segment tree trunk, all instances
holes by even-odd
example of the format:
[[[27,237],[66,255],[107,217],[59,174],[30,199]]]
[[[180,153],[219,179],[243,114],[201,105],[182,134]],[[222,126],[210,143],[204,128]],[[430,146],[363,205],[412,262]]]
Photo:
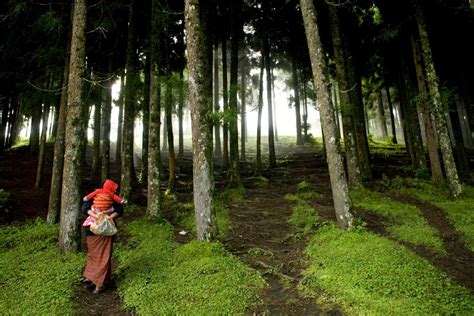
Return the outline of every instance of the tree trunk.
[[[452,127],[453,137],[454,135],[455,144],[456,156],[458,164],[457,164],[459,171],[459,175],[464,178],[469,179],[470,174],[469,159],[466,154],[463,140],[461,126],[458,117],[457,113],[450,113],[450,119]]]
[[[238,132],[238,106],[237,102],[238,86],[238,62],[239,48],[240,22],[241,0],[235,0],[230,3],[231,9],[231,56],[230,79],[229,108],[230,112],[229,129],[230,168],[229,172],[230,178],[230,187],[237,187],[241,184],[240,177],[240,169],[238,139],[239,141]]]
[[[431,116],[428,94],[422,62],[422,58],[419,45],[412,34],[411,39],[418,87],[419,93],[419,106],[421,110],[425,131],[427,145],[430,162],[432,178],[432,182],[436,184],[440,183],[444,180],[438,149],[438,145],[435,136],[435,130]]]
[[[382,92],[380,91],[376,93],[377,95],[377,101],[378,108],[377,106],[378,112],[378,116],[381,130],[382,134],[382,139],[385,141],[388,137],[388,130],[385,115],[385,109],[383,101]]]
[[[276,160],[274,139],[273,118],[272,98],[271,79],[271,64],[270,53],[269,40],[265,38],[263,45],[263,49],[262,53],[264,57],[265,63],[266,72],[267,88],[267,96],[268,118],[268,136],[269,158],[269,167],[272,168],[276,167]]]
[[[242,161],[246,161],[246,145],[245,147],[246,139],[246,102],[246,85],[247,65],[247,61],[245,56],[241,66],[241,88],[240,86],[241,92],[241,126],[240,131],[241,135],[240,140],[240,158]]]
[[[102,141],[101,172],[101,180],[104,181],[109,178],[110,170],[110,139],[111,121],[112,99],[112,90],[113,80],[111,79],[106,82],[106,86],[104,90],[105,96],[105,100],[103,108],[102,119],[102,132],[103,130]],[[109,61],[109,77],[112,73],[111,61]]]
[[[262,171],[261,145],[261,125],[263,105],[263,80],[265,64],[264,57],[262,54],[261,58],[260,73],[259,80],[259,84],[258,107],[257,128],[256,151],[256,174],[257,176],[261,175]],[[262,43],[263,45],[263,38]]]
[[[220,110],[219,101],[219,60],[218,56],[219,50],[219,43],[218,38],[219,37],[215,36],[214,47],[214,71],[213,75],[214,79],[213,81],[214,85],[214,112],[218,114]],[[221,126],[219,121],[217,121],[214,126],[215,150],[214,157],[215,155],[215,160],[217,164],[222,164],[222,155],[220,129],[221,131]]]
[[[413,166],[416,168],[426,168],[426,156],[424,151],[421,133],[419,117],[416,104],[414,100],[416,94],[414,90],[414,85],[410,71],[406,62],[405,58],[401,53],[400,65],[398,73],[399,77],[399,90],[400,106],[401,110],[405,136],[405,142],[407,146],[407,150],[411,157]]]
[[[40,141],[40,145],[38,159],[36,178],[35,184],[35,188],[40,188],[40,184],[42,179],[42,173],[44,162],[45,149],[47,137],[48,127],[48,121],[50,109],[50,105],[46,104],[46,100],[45,99],[44,105],[42,121],[43,123],[42,127],[42,131]]]
[[[84,125],[82,121],[86,110],[85,106],[83,88],[83,80],[85,69],[85,34],[87,10],[87,4],[86,0],[74,0],[74,6],[72,28],[71,48],[68,87],[68,100],[65,141],[65,147],[61,209],[60,229],[59,238],[59,247],[62,253],[74,252],[78,250],[79,243],[78,240],[78,218],[80,206],[82,177],[82,152],[84,149]]]
[[[179,75],[180,75],[179,85],[178,100],[178,124],[179,144],[178,157],[184,157],[184,143],[183,126],[183,122],[184,100],[184,85],[183,70],[181,70]]]
[[[356,65],[357,57],[355,53],[357,41],[351,40],[351,37],[345,35],[350,34],[358,27],[354,16],[344,14],[343,19],[339,19],[342,27],[340,34],[342,38],[345,55],[345,63],[347,70],[350,104],[352,105],[354,113],[353,120],[355,136],[355,142],[357,150],[357,158],[362,179],[367,180],[372,179],[372,172],[370,164],[369,148],[367,136],[368,126],[366,122],[366,113],[362,96],[361,77]]]
[[[303,80],[302,88],[303,94],[303,115],[302,113],[303,124],[302,126],[304,138],[303,136],[303,143],[307,141],[308,141],[308,132],[309,126],[307,121],[308,117],[308,106],[307,108],[308,103],[307,90],[306,86],[306,82]]]
[[[163,116],[163,131],[162,144],[163,142],[162,148],[162,152],[164,152],[168,151],[168,132],[166,115],[166,107],[165,105]]]
[[[101,95],[100,99],[95,101],[94,110],[94,116],[93,139],[93,158],[91,172],[92,177],[95,178],[100,175],[100,169],[101,157],[100,153],[101,125],[101,111],[103,99],[102,96],[104,91],[101,91],[100,94]],[[93,87],[93,89],[101,89],[98,87]]]
[[[161,23],[160,19],[161,13],[161,7],[160,0],[152,0],[152,7],[151,36],[151,45],[150,94],[151,94],[149,107],[150,111],[149,126],[148,159],[148,182],[147,213],[148,217],[157,218],[161,216],[161,187],[160,172],[161,164],[160,141],[160,127],[161,109],[160,105],[161,91],[161,86],[159,77],[160,47]]]
[[[271,86],[272,90],[273,110],[273,116],[272,120],[273,120],[274,134],[274,138],[278,143],[278,132],[277,119],[277,115],[276,110],[277,112],[277,106],[275,94],[275,87],[274,70],[275,69],[271,68],[271,81],[272,85]]]
[[[446,120],[446,114],[443,108],[439,87],[438,78],[434,65],[428,35],[426,29],[426,23],[418,0],[415,0],[416,12],[416,17],[421,46],[423,54],[423,63],[425,68],[428,86],[430,93],[430,97],[438,134],[439,143],[445,169],[446,175],[452,195],[455,198],[459,197],[462,193],[462,189],[455,163],[454,161],[452,148],[447,129]]]
[[[142,109],[143,113],[143,117],[142,146],[141,172],[141,183],[146,184],[148,181],[147,167],[148,152],[149,130],[149,115],[150,93],[150,67],[151,69],[150,60],[150,55],[151,54],[147,53],[145,64],[144,75],[143,98],[143,105]]]
[[[134,173],[133,171],[134,167],[133,161],[134,129],[135,107],[135,88],[137,77],[135,43],[135,0],[130,0],[130,6],[128,30],[128,38],[126,64],[127,76],[126,80],[124,109],[123,132],[122,152],[121,163],[121,196],[129,199],[132,189],[132,181]]]
[[[207,38],[207,24],[208,20],[206,14],[208,9],[205,5],[207,1],[191,0],[185,0],[185,24],[187,35],[188,66],[189,72],[189,92],[192,115],[193,157],[193,191],[198,240],[210,240],[214,238],[217,232],[217,227],[215,218],[213,197],[214,187],[212,157],[213,153],[212,142],[212,129],[208,120],[208,116],[212,111],[212,72],[212,67],[209,61],[212,53],[210,42]]]
[[[0,129],[0,153],[3,153],[7,143],[8,133],[6,130],[7,128],[7,124],[9,116],[10,109],[9,105],[11,102],[11,96],[10,98],[6,98],[5,104],[3,106],[2,115],[2,119]]]
[[[71,29],[69,29],[68,39],[64,69],[61,86],[61,97],[59,107],[57,123],[57,128],[55,136],[53,164],[48,208],[47,221],[50,224],[55,224],[59,221],[61,195],[62,179],[64,161],[66,117],[68,101],[68,81],[71,46],[71,38],[72,36]]]
[[[123,137],[123,115],[124,109],[125,87],[125,77],[124,72],[121,76],[121,80],[120,93],[118,103],[118,108],[119,112],[118,117],[118,122],[116,148],[115,159],[117,163],[117,164],[121,166],[122,147]]]
[[[312,0],[300,0],[301,7],[310,56],[317,97],[320,105],[321,119],[321,123],[324,135],[327,159],[337,221],[339,226],[344,229],[352,227],[353,223],[353,218],[351,212],[351,202],[349,197],[348,186],[344,172],[344,168],[338,142],[336,139],[336,125],[334,121],[334,112],[327,87],[328,87],[327,65],[325,59],[325,54],[322,47],[316,17],[316,10]]]
[[[339,16],[335,6],[330,6],[330,13],[332,36],[334,53],[336,68],[336,76],[339,88],[340,107],[343,123],[343,131],[345,151],[349,185],[354,186],[361,184],[362,182],[357,156],[356,143],[353,120],[354,114],[354,110],[350,101],[349,92],[351,88],[348,83],[348,76],[347,74],[345,52],[341,38]]]
[[[298,146],[302,146],[304,142],[303,143],[302,132],[301,122],[300,105],[299,86],[298,73],[296,63],[296,59],[294,55],[292,55],[292,64],[291,62],[292,69],[292,73],[294,93],[294,103],[296,118],[296,143]]]
[[[166,92],[165,101],[165,107],[167,135],[168,149],[168,164],[169,174],[168,191],[173,193],[175,184],[175,169],[176,163],[174,145],[174,137],[172,119],[173,92],[172,89],[171,74],[169,74],[167,80]]]
[[[221,48],[222,52],[222,62],[223,84],[223,106],[224,114],[223,129],[223,133],[222,156],[223,154],[222,161],[223,169],[226,170],[229,168],[229,163],[228,128],[227,116],[228,110],[228,95],[227,64],[227,39],[224,32],[223,33],[222,44]]]
[[[30,143],[30,151],[33,155],[34,154],[38,153],[39,147],[40,130],[41,114],[42,105],[41,104],[37,104],[33,106],[32,112],[31,127],[29,145]]]
[[[391,128],[392,136],[392,144],[397,144],[398,142],[396,134],[396,127],[395,123],[394,110],[391,98],[390,89],[387,83],[385,83],[385,88],[387,99],[388,104],[390,113]]]

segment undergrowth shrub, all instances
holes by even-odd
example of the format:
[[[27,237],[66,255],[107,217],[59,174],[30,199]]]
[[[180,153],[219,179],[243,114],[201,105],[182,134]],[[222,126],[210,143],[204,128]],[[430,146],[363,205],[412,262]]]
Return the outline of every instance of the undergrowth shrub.
[[[361,187],[351,189],[350,196],[355,207],[364,209],[368,212],[382,216],[387,230],[391,235],[401,240],[417,245],[422,245],[442,255],[447,255],[442,241],[437,230],[430,226],[417,207],[397,201],[393,200],[382,194]]]
[[[264,286],[264,282],[258,273],[245,265],[226,251],[220,243],[213,243],[193,241],[184,245],[179,245],[173,241],[171,225],[165,224],[158,224],[143,220],[137,220],[127,225],[126,229],[130,236],[127,245],[118,248],[116,252],[119,262],[119,292],[124,302],[125,307],[133,309],[143,315],[208,314],[234,314],[243,313],[245,308],[259,302],[258,292]]]
[[[319,230],[312,239],[306,250],[309,261],[309,267],[304,273],[305,277],[300,285],[300,289],[308,294],[313,295],[323,303],[332,303],[336,302],[342,305],[347,313],[352,314],[385,315],[412,315],[453,314],[468,315],[474,313],[474,298],[468,290],[456,284],[445,274],[434,267],[426,260],[419,257],[409,250],[397,243],[362,230],[342,231],[333,225],[329,225]],[[321,295],[321,288],[326,294]]]
[[[0,315],[58,315],[73,314],[74,310],[71,302],[74,292],[73,284],[80,280],[85,261],[84,254],[75,254],[61,255],[57,247],[59,228],[55,225],[49,225],[41,220],[19,226],[11,225],[0,228]]]

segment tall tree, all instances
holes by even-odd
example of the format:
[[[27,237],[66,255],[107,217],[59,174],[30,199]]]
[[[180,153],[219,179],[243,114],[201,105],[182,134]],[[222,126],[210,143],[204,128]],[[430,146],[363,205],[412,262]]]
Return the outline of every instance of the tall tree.
[[[110,78],[106,81],[104,91],[105,96],[105,100],[104,105],[102,111],[102,144],[101,149],[102,153],[101,158],[101,180],[104,181],[109,178],[110,170],[110,137],[111,123],[112,101],[112,88],[113,84],[112,69],[112,62],[113,61],[109,60],[109,74]]]
[[[124,106],[123,135],[121,165],[121,195],[126,198],[129,198],[132,190],[132,185],[134,174],[133,156],[134,134],[135,102],[135,92],[137,76],[136,64],[135,23],[135,0],[130,0],[129,13],[128,35],[127,44],[126,71],[125,99]]]
[[[260,69],[259,81],[258,102],[258,107],[257,128],[256,151],[256,175],[261,175],[262,169],[261,146],[261,125],[263,105],[263,79],[265,66],[264,55],[261,56]],[[263,39],[262,42],[263,45]]]
[[[45,100],[43,108],[42,123],[42,129],[40,141],[40,147],[38,157],[37,171],[36,175],[35,188],[39,188],[41,183],[43,167],[44,163],[45,149],[47,137],[47,130],[49,121],[50,107],[49,100]]]
[[[187,35],[188,67],[189,71],[189,97],[192,114],[193,158],[193,189],[195,213],[197,229],[197,239],[202,240],[210,240],[214,238],[217,232],[217,228],[214,211],[214,203],[213,198],[214,186],[212,157],[213,153],[212,138],[212,128],[208,119],[212,109],[212,68],[210,61],[212,54],[210,42],[207,37],[209,0],[185,0],[185,24]]]
[[[274,137],[273,119],[272,96],[272,88],[271,71],[272,65],[270,54],[270,47],[269,40],[265,39],[263,42],[263,47],[262,52],[265,61],[266,77],[267,89],[266,87],[267,97],[268,123],[268,136],[269,158],[269,167],[272,168],[276,167],[276,159]]]
[[[315,86],[318,99],[320,105],[321,119],[321,123],[324,136],[327,160],[328,164],[336,216],[339,227],[346,229],[352,227],[353,223],[353,217],[351,213],[351,204],[347,182],[339,146],[336,136],[336,125],[334,121],[334,110],[332,106],[328,88],[328,82],[327,65],[323,48],[320,38],[315,6],[312,0],[300,0],[301,7],[310,56]]]
[[[149,113],[150,111],[149,124],[148,160],[148,187],[147,216],[154,218],[161,216],[161,191],[160,170],[161,164],[160,141],[160,128],[161,110],[160,103],[161,91],[159,75],[160,64],[160,46],[161,24],[160,20],[161,14],[161,7],[160,0],[152,0],[151,32],[150,73],[150,94]]]
[[[179,74],[178,90],[178,125],[179,123],[178,130],[178,157],[184,157],[184,142],[183,125],[184,103],[184,83],[183,70],[181,70]]]
[[[433,183],[438,184],[444,180],[439,154],[435,128],[431,117],[428,96],[428,92],[426,84],[422,61],[422,56],[420,50],[419,44],[412,35],[411,39],[417,82],[419,94],[418,95],[418,101],[420,110],[424,125],[425,135],[430,163],[431,168],[432,180]]]
[[[240,158],[242,161],[246,161],[246,128],[247,130],[246,123],[246,92],[247,62],[248,64],[246,57],[244,57],[241,63],[241,87],[240,85],[241,93],[241,105],[240,109],[241,115],[241,125],[240,132],[241,130],[240,141]]]
[[[218,56],[219,52],[219,42],[217,34],[215,34],[214,39],[214,53],[213,55],[214,59],[213,64],[214,62],[213,68],[214,74],[213,72],[214,81],[213,79],[214,91],[214,112],[218,113],[220,111],[219,98],[220,100],[219,93],[219,60]],[[221,135],[221,131],[220,133],[221,127],[220,122],[218,119],[214,127],[215,151],[215,160],[217,164],[221,164],[222,162]]]
[[[82,153],[84,149],[84,126],[82,122],[84,115],[85,108],[83,90],[83,79],[85,67],[85,34],[87,11],[87,0],[75,0],[73,14],[71,46],[68,87],[68,99],[65,144],[65,149],[61,206],[60,228],[59,237],[59,248],[64,253],[77,251],[79,245],[78,240],[78,227],[77,223],[80,206],[80,198],[82,178]]]
[[[241,31],[240,16],[242,8],[242,0],[232,0],[230,5],[231,7],[231,53],[230,82],[229,105],[229,132],[230,166],[229,170],[231,186],[236,187],[240,185],[240,171],[238,139],[238,120],[237,115],[239,111],[237,102],[238,86],[239,50],[239,40]]]
[[[119,166],[120,164],[121,166],[122,149],[123,137],[123,114],[124,110],[125,88],[125,72],[123,72],[120,77],[120,92],[118,102],[118,121],[116,145],[116,152],[115,159]]]
[[[99,176],[100,167],[101,163],[100,145],[101,135],[101,114],[103,98],[103,91],[100,87],[96,85],[91,88],[95,90],[95,93],[97,98],[94,103],[94,107],[93,144],[93,159],[92,164],[91,173],[94,178]]]
[[[150,54],[148,51],[147,54],[145,64],[144,74],[143,97],[143,104],[142,108],[143,118],[142,144],[142,149],[141,172],[141,180],[144,184],[148,182],[148,162],[147,164],[148,156],[149,127],[149,115],[150,93],[150,77],[151,69]]]
[[[69,28],[67,48],[66,50],[67,56],[65,62],[61,86],[61,96],[58,114],[57,127],[55,136],[53,164],[49,199],[48,208],[47,221],[49,224],[53,224],[57,223],[59,219],[60,209],[61,193],[62,179],[64,159],[66,118],[68,98],[68,79],[69,73],[70,53],[72,33],[70,28]]]
[[[229,99],[228,98],[228,82],[227,51],[227,37],[224,29],[222,32],[222,42],[221,46],[222,60],[222,75],[223,73],[222,80],[223,108],[224,114],[228,112],[229,105],[228,104]],[[222,165],[225,170],[227,170],[229,166],[229,139],[228,141],[229,135],[228,131],[229,126],[226,114],[225,114],[222,129],[223,127],[222,152]]]
[[[336,6],[330,6],[330,16],[332,35],[333,46],[336,68],[336,78],[338,82],[341,114],[343,122],[344,143],[349,185],[354,186],[362,183],[357,152],[356,140],[355,136],[353,119],[354,115],[354,110],[351,103],[349,92],[351,88],[348,83],[348,77],[346,65],[345,51],[341,37],[339,17],[338,11]]]
[[[428,86],[430,93],[430,97],[438,134],[438,138],[443,159],[446,175],[452,195],[455,198],[459,197],[462,192],[462,188],[459,179],[458,174],[454,160],[451,142],[448,133],[446,119],[446,114],[443,108],[439,86],[438,77],[434,66],[430,44],[426,27],[425,19],[420,5],[419,0],[414,0],[415,6],[416,18],[422,51],[423,53],[423,61],[425,68]]]

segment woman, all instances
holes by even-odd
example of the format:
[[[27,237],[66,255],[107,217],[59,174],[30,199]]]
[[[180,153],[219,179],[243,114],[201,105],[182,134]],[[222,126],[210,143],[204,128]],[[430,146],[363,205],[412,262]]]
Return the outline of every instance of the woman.
[[[95,286],[93,293],[97,294],[103,291],[104,285],[110,281],[112,269],[111,262],[113,247],[113,242],[114,236],[104,236],[96,235],[90,231],[90,226],[83,226],[84,235],[86,239],[88,252],[86,266],[83,274],[84,278],[83,283],[87,283],[92,282]],[[114,220],[123,214],[123,204],[115,203],[113,204],[114,212],[107,216]],[[84,202],[81,211],[86,216],[96,216],[98,215],[90,212],[93,201],[92,200]]]

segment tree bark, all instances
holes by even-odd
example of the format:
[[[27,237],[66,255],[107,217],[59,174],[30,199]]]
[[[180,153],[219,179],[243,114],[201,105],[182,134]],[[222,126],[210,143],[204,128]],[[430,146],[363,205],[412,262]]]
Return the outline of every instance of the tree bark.
[[[123,137],[123,115],[124,109],[125,87],[125,75],[123,72],[121,76],[121,80],[120,93],[118,103],[118,108],[119,112],[118,117],[118,122],[116,146],[115,161],[116,159],[117,164],[121,166],[122,147]]]
[[[74,252],[78,250],[79,243],[78,240],[78,218],[80,206],[80,201],[82,178],[82,153],[84,149],[84,125],[82,121],[86,109],[85,106],[83,90],[83,79],[85,67],[85,34],[87,10],[87,0],[74,0],[74,6],[72,28],[71,50],[69,71],[68,90],[68,99],[65,142],[65,147],[61,209],[59,240],[59,249],[64,253]]]
[[[444,180],[438,149],[438,145],[435,136],[435,130],[431,116],[428,95],[428,90],[426,84],[422,61],[422,58],[419,45],[412,34],[411,40],[415,67],[419,94],[418,100],[423,120],[428,151],[430,162],[432,178],[432,182],[436,184],[440,183]]]
[[[218,37],[216,34],[214,44],[214,71],[213,75],[214,79],[213,81],[214,85],[214,112],[218,114],[220,110],[219,101],[219,60],[218,56],[219,50],[219,44]],[[215,150],[214,157],[215,155],[215,160],[217,164],[222,164],[222,160],[221,135],[220,131],[221,129],[220,121],[216,121],[214,128]]]
[[[390,115],[391,126],[392,140],[392,144],[397,144],[398,142],[396,132],[396,127],[395,123],[394,110],[391,98],[390,89],[387,83],[385,83],[385,89],[387,98],[387,102],[389,107]]]
[[[230,5],[231,7],[231,54],[230,81],[229,108],[230,112],[229,129],[230,168],[229,172],[230,178],[230,183],[231,187],[237,187],[241,185],[240,176],[239,147],[238,126],[238,106],[237,102],[238,86],[238,64],[240,28],[240,22],[241,0],[233,0]]]
[[[193,191],[198,240],[210,240],[214,238],[217,232],[217,226],[215,218],[213,197],[214,187],[212,157],[213,153],[212,142],[212,127],[207,117],[212,111],[212,71],[212,67],[210,63],[211,49],[210,41],[206,38],[207,34],[207,18],[206,14],[208,2],[204,0],[185,0],[185,25],[188,36],[187,40],[189,79],[189,92],[192,115],[193,157]]]
[[[128,38],[126,64],[127,76],[126,80],[124,109],[123,132],[122,152],[121,163],[121,196],[129,200],[132,189],[132,183],[134,172],[133,156],[134,134],[135,102],[135,92],[137,76],[136,70],[135,33],[135,0],[130,0],[130,5],[128,31]]]
[[[241,88],[240,86],[241,92],[241,117],[240,140],[240,158],[242,161],[246,161],[246,123],[246,85],[247,65],[247,61],[245,56],[241,66]]]
[[[267,94],[268,120],[268,136],[269,158],[269,167],[272,168],[276,167],[276,160],[274,139],[273,116],[272,100],[271,73],[271,67],[270,51],[269,40],[265,39],[263,43],[263,49],[262,53],[264,57],[265,63],[266,72],[267,88],[266,90]]]
[[[102,129],[103,133],[102,137],[102,141],[101,172],[101,180],[104,181],[109,178],[110,170],[110,139],[111,121],[112,99],[112,91],[113,79],[109,79],[106,83],[106,86],[104,90],[105,96],[105,100],[103,108],[102,119]],[[112,74],[111,61],[109,61],[109,76],[113,75]]]
[[[141,174],[141,183],[148,183],[148,172],[147,168],[148,152],[149,130],[149,115],[150,93],[150,78],[151,66],[150,55],[151,54],[147,53],[145,64],[144,75],[143,98],[143,105],[142,109],[143,113],[143,117],[142,145]]]
[[[45,149],[47,137],[49,113],[50,111],[50,105],[46,103],[48,102],[45,100],[44,104],[42,122],[43,122],[41,135],[40,142],[39,146],[40,145],[38,157],[37,171],[36,175],[35,188],[40,188],[40,184],[42,179],[42,172],[44,163]]]
[[[340,24],[337,9],[335,6],[330,6],[330,13],[332,36],[334,53],[336,68],[336,77],[338,84],[339,90],[340,106],[342,118],[344,142],[349,185],[356,186],[362,183],[362,179],[359,167],[359,163],[357,158],[357,149],[355,136],[353,119],[354,115],[354,110],[350,100],[349,92],[351,88],[348,83],[348,76],[346,66],[346,60],[344,48],[341,38]]]
[[[30,138],[29,142],[30,146],[30,151],[33,155],[34,154],[38,153],[39,147],[40,130],[41,114],[42,104],[38,104],[33,107],[32,112],[31,126],[30,133]]]
[[[337,221],[340,228],[346,229],[352,227],[353,223],[353,217],[351,213],[351,202],[349,196],[347,181],[344,172],[344,168],[338,142],[336,139],[336,125],[334,121],[334,110],[331,103],[329,93],[327,89],[328,85],[327,65],[325,59],[325,53],[322,47],[318,27],[315,8],[312,0],[300,0],[301,7],[310,56],[312,69],[317,96],[320,105],[321,119],[321,123],[324,135],[327,159]]]
[[[148,160],[148,177],[147,216],[153,218],[157,218],[161,216],[161,188],[160,171],[161,163],[160,142],[161,108],[160,104],[161,92],[161,87],[159,77],[159,64],[160,60],[159,56],[160,48],[161,22],[160,24],[161,9],[160,0],[152,0],[152,7],[151,36],[151,45],[150,94],[151,94],[149,107],[150,111],[149,125]]]
[[[7,97],[5,102],[3,106],[2,115],[2,120],[0,128],[0,154],[4,152],[4,148],[5,149],[7,144],[8,132],[6,131],[7,127],[7,124],[9,116],[10,109],[9,105],[11,102],[11,97]]]
[[[271,71],[271,84],[272,92],[273,108],[272,106],[273,112],[272,110],[273,114],[272,120],[274,129],[274,138],[277,143],[279,139],[278,136],[277,114],[276,112],[277,110],[277,106],[275,94],[275,85],[274,70],[272,66]]]
[[[179,144],[178,153],[178,157],[184,157],[184,144],[183,123],[184,99],[184,85],[183,70],[181,70],[179,76],[180,77],[179,82],[178,103],[178,137]]]
[[[292,55],[292,64],[291,62],[292,70],[293,85],[294,93],[294,103],[296,118],[296,143],[298,146],[302,146],[304,144],[302,136],[301,118],[300,107],[300,99],[299,92],[300,86],[299,88],[298,72],[296,64],[296,59],[293,53]]]
[[[376,93],[377,95],[377,105],[379,122],[382,134],[382,139],[385,140],[388,138],[388,130],[385,115],[385,109],[382,94],[381,90]]]
[[[62,80],[61,92],[61,96],[58,114],[56,134],[55,133],[54,154],[52,172],[50,191],[48,207],[47,222],[50,224],[55,224],[59,221],[62,182],[63,167],[64,163],[65,141],[66,118],[68,98],[68,83],[69,69],[71,45],[72,34],[70,28],[69,32],[64,69]],[[73,15],[73,10],[70,11]]]
[[[172,111],[173,95],[171,78],[171,74],[169,74],[167,80],[166,92],[165,99],[165,107],[167,135],[168,149],[168,166],[169,172],[168,191],[173,193],[175,185],[175,176],[176,163],[174,145],[174,137],[172,119]]]
[[[423,61],[425,68],[427,81],[430,94],[430,98],[437,129],[439,143],[445,169],[446,175],[453,198],[457,198],[461,195],[462,190],[453,156],[453,152],[447,129],[446,118],[446,114],[444,110],[439,89],[438,77],[434,66],[431,49],[428,36],[426,29],[426,25],[423,13],[419,4],[419,0],[415,0],[416,16],[417,23],[421,46],[423,54]]]
[[[100,91],[99,93],[101,97],[95,101],[94,110],[94,116],[93,139],[93,158],[91,172],[93,178],[99,177],[101,158],[100,152],[101,128],[101,111],[103,99],[102,94],[103,96],[103,91]],[[98,87],[93,87],[93,89],[101,89]]]
[[[221,48],[222,52],[222,62],[223,84],[223,107],[224,113],[223,130],[222,159],[222,166],[225,171],[229,168],[229,145],[228,124],[227,115],[229,106],[228,105],[228,94],[227,63],[227,38],[223,30],[223,35]]]
[[[259,80],[258,109],[257,126],[256,149],[256,174],[257,176],[261,175],[262,171],[261,145],[261,125],[263,105],[263,80],[265,64],[264,57],[262,54],[261,58],[260,73]],[[263,38],[262,43],[263,45]]]

